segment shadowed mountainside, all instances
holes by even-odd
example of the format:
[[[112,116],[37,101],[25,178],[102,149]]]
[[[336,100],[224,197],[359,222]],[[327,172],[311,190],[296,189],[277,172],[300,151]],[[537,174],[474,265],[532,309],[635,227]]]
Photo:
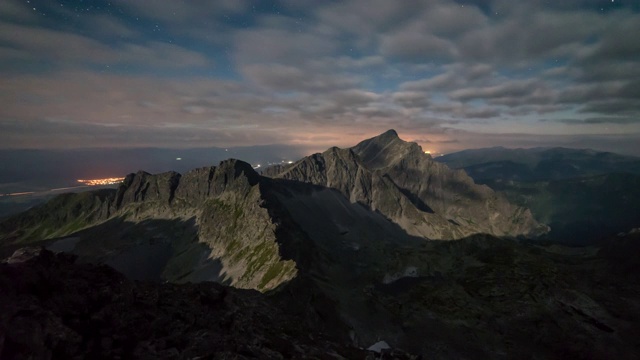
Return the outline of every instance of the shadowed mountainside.
[[[78,263],[74,256],[62,253],[56,254],[35,248],[24,248],[0,265],[0,359],[65,359],[80,358],[103,359],[187,359],[207,357],[218,359],[272,359],[338,356],[351,359],[364,359],[368,353],[351,345],[338,335],[342,329],[334,328],[332,333],[322,333],[291,315],[273,300],[255,291],[236,289],[210,282],[178,285],[131,281],[107,266]],[[395,357],[409,360],[408,355],[396,352]]]
[[[274,358],[333,357],[337,354],[350,359],[366,359],[367,353],[351,344],[366,347],[382,339],[396,349],[396,359],[416,359],[407,352],[438,359],[533,358],[602,358],[635,359],[639,356],[640,285],[634,271],[640,268],[637,257],[627,256],[637,250],[640,239],[636,233],[611,239],[601,248],[570,248],[521,243],[479,235],[453,242],[432,241],[409,247],[388,243],[381,249],[369,249],[352,260],[352,265],[332,257],[323,248],[304,273],[266,296],[254,291],[228,288],[211,283],[183,284],[132,282],[108,267],[82,263],[63,253],[56,255],[42,250],[22,249],[0,265],[0,334],[3,340],[2,358],[13,359],[84,356],[96,358],[178,358],[201,356],[245,358]],[[368,257],[372,251],[384,252],[385,258]],[[332,262],[344,271],[330,266]],[[323,274],[325,283],[317,279]]]

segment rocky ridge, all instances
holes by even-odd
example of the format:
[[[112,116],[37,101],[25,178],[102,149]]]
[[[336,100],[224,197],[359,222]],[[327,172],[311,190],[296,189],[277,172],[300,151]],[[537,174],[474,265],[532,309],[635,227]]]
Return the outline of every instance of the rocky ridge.
[[[415,143],[407,142],[400,139],[393,129],[380,135],[364,141],[349,149],[332,148],[320,154],[314,154],[290,165],[273,167],[262,173],[267,176],[311,183],[336,189],[351,201],[363,204],[383,214],[406,230],[409,234],[434,239],[456,239],[475,233],[486,233],[498,236],[533,236],[542,234],[547,231],[547,227],[536,222],[528,209],[510,204],[504,196],[496,193],[487,186],[477,185],[462,171],[449,169],[446,165],[436,162]]]
[[[276,236],[277,224],[264,205],[264,198],[259,175],[246,163],[236,160],[228,160],[215,167],[195,169],[182,175],[172,172],[153,175],[143,172],[128,175],[118,189],[76,194],[66,194],[44,205],[9,219],[1,224],[3,245],[13,244],[13,248],[29,242],[63,238],[52,245],[80,254],[84,260],[110,264],[126,274],[141,279],[181,282],[192,281],[214,281],[226,283],[241,288],[270,289],[294,277],[296,273],[295,262],[281,258]],[[154,262],[147,261],[152,253]]]

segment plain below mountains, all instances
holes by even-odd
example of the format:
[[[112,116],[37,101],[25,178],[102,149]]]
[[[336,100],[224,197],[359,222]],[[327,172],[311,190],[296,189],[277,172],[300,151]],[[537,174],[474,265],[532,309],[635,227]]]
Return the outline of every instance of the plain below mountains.
[[[167,291],[186,308],[190,329],[204,338],[218,327],[245,321],[241,314],[253,301],[239,305],[201,292],[222,292],[178,284],[211,282],[264,292],[271,306],[287,313],[283,320],[294,318],[305,324],[309,338],[299,339],[286,329],[248,353],[234,348],[239,359],[259,355],[268,358],[302,357],[309,339],[331,339],[322,356],[347,356],[342,350],[385,344],[431,358],[610,358],[637,358],[640,311],[637,279],[626,275],[638,266],[636,259],[620,260],[636,243],[637,234],[611,240],[609,247],[575,249],[515,240],[546,233],[548,226],[538,223],[527,208],[515,205],[486,185],[478,185],[462,170],[452,170],[424,153],[417,144],[405,142],[392,130],[347,149],[332,148],[285,166],[273,167],[260,176],[249,164],[236,160],[223,161],[216,167],[199,168],[182,174],[174,172],[129,174],[119,188],[59,196],[45,204],[0,223],[0,237],[5,255],[25,245],[38,245],[78,256],[78,265],[40,255],[20,263],[40,268],[44,274],[90,263],[110,265],[131,280],[150,281],[157,285],[117,288],[119,312],[138,305],[130,294],[142,291],[140,307],[150,300],[161,311],[183,316],[179,310],[163,308],[158,299]],[[67,310],[59,306],[44,311],[46,315],[29,317],[19,299],[30,299],[33,309],[48,309],[49,300],[57,304],[65,296],[53,289],[41,293],[30,285],[11,284],[11,274],[2,277],[10,307],[1,321],[11,349],[29,355],[29,347],[9,325],[17,316],[43,331],[48,344],[65,344],[73,354],[113,350],[115,329],[132,329],[104,324],[104,344],[93,334],[82,334],[86,320],[64,315]],[[183,331],[181,323],[165,325],[166,333],[139,335],[135,344],[117,345],[122,356],[139,356],[139,346],[151,344],[177,359],[183,354],[209,355],[212,350],[199,348],[205,343],[172,336]],[[198,323],[199,301],[208,306],[228,306],[237,310],[200,329]],[[92,306],[86,316],[93,318],[106,303],[93,304],[93,287],[71,277],[72,286],[89,286],[75,302]],[[281,341],[289,353],[275,351]],[[234,296],[257,296],[253,293],[233,292]],[[49,334],[64,328],[65,337]],[[9,266],[1,269],[10,273],[16,268]],[[98,288],[109,289],[102,279]],[[113,282],[121,279],[105,273]]]

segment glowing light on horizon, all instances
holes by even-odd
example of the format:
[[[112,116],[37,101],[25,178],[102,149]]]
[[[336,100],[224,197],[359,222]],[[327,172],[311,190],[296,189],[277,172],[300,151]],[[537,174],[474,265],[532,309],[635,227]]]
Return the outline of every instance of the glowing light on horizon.
[[[90,186],[110,185],[117,184],[121,183],[124,179],[124,177],[120,177],[119,178],[115,178],[93,179],[87,180],[81,179],[77,180],[77,182]]]

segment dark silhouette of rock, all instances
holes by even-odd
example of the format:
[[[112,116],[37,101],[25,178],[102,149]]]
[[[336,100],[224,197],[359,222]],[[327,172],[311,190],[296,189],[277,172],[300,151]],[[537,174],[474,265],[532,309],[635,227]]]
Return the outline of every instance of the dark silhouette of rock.
[[[365,359],[369,352],[350,346],[348,338],[340,338],[333,333],[321,333],[277,306],[273,300],[255,291],[235,289],[214,283],[184,284],[183,285],[133,282],[105,265],[77,264],[74,256],[62,253],[56,254],[40,248],[24,248],[0,265],[0,359],[11,359],[192,359],[196,358],[237,359],[332,358]],[[401,359],[412,358],[405,354]]]

